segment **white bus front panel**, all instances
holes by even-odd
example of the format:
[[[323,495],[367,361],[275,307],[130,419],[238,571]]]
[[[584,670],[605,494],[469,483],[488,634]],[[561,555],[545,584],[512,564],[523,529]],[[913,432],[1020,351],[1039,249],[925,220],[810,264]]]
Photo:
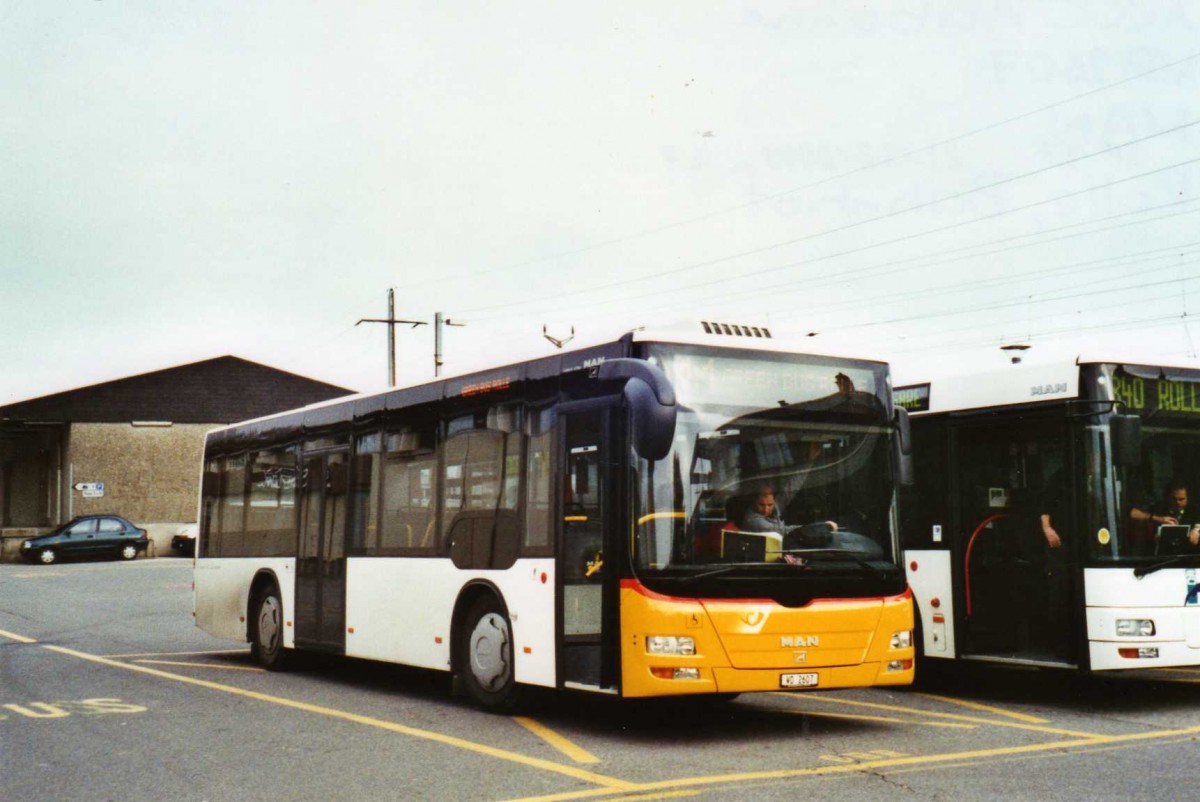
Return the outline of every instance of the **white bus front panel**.
[[[956,654],[954,631],[954,612],[950,552],[946,550],[910,550],[903,553],[907,579],[918,607],[923,635],[923,654],[927,657],[954,658]]]
[[[1200,665],[1200,607],[1196,586],[1200,573],[1197,569],[1168,568],[1137,578],[1131,567],[1117,568],[1091,568],[1084,571],[1087,629],[1092,670],[1101,670]],[[1118,634],[1118,622],[1128,629],[1153,627],[1153,634]],[[1121,650],[1126,650],[1130,656],[1122,656]],[[1157,657],[1147,650],[1157,650]]]

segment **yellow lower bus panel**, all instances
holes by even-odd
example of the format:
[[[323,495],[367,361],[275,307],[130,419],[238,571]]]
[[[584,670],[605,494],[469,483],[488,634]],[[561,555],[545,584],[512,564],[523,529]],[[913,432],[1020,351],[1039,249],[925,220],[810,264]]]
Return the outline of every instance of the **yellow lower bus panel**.
[[[624,580],[621,587],[622,678],[623,695],[633,697],[841,688],[911,684],[914,676],[913,609],[911,593],[874,599],[816,600],[801,608],[788,608],[769,600],[680,599],[656,594],[634,580]]]

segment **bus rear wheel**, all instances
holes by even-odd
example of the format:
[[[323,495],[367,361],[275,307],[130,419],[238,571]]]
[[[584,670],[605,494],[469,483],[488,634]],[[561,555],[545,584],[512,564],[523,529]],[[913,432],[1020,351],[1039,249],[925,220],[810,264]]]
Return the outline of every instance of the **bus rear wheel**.
[[[471,698],[485,709],[495,712],[512,712],[521,702],[521,688],[516,684],[513,660],[514,653],[510,623],[498,599],[489,595],[477,599],[469,609],[460,632],[460,673],[464,689]]]
[[[276,671],[286,670],[290,662],[290,653],[283,646],[284,621],[282,600],[278,588],[273,585],[259,592],[252,606],[252,612],[250,637],[252,657],[267,670]]]

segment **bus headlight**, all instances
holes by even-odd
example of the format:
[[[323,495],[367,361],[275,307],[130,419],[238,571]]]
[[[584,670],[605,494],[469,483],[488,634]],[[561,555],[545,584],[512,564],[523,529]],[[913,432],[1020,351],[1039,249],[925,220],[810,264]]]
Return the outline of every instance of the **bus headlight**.
[[[908,648],[912,646],[912,631],[895,632],[891,637],[890,644],[890,649],[897,649]]]
[[[1147,619],[1116,619],[1116,635],[1122,637],[1148,637],[1156,634],[1156,628],[1153,620]]]
[[[657,655],[679,655],[690,656],[696,654],[694,638],[686,636],[649,636],[646,640],[647,653]]]

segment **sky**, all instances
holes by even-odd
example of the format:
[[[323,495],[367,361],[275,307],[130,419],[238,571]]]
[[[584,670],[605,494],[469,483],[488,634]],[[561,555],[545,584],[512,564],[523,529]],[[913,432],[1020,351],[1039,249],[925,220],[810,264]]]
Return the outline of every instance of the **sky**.
[[[1200,3],[1050,2],[600,2],[128,2],[124,0],[0,0],[0,404],[228,354],[365,392],[388,385],[387,326],[358,320],[387,317],[388,289],[395,291],[397,318],[427,323],[396,328],[398,384],[432,379],[434,314],[465,324],[444,329],[444,375],[554,352],[548,338],[601,341],[638,326],[709,319],[769,326],[778,337],[806,335],[909,365],[997,354],[1004,343],[1030,343],[1037,354],[1115,347],[1172,359],[1197,353],[1200,337]]]

